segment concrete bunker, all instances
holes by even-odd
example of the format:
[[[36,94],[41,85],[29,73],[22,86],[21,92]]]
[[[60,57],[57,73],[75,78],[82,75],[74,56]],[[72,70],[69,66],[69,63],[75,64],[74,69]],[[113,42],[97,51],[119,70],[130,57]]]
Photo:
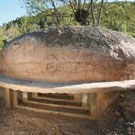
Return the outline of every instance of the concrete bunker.
[[[114,101],[117,96],[115,92],[129,90],[134,90],[135,86],[134,82],[135,76],[135,39],[118,32],[110,31],[112,30],[86,27],[67,27],[61,28],[51,29],[47,31],[34,32],[23,35],[5,44],[5,46],[1,53],[0,60],[0,86],[5,95],[4,97],[6,101],[7,107],[14,107],[33,111],[57,114],[75,117],[94,119],[98,119],[110,104]],[[63,110],[67,110],[67,112],[61,111]]]

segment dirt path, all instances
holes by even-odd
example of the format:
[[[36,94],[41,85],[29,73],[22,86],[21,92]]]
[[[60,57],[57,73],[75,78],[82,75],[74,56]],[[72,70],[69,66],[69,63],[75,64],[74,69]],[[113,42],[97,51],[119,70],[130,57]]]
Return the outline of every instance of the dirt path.
[[[3,121],[0,125],[0,135],[129,135],[134,135],[133,132],[134,132],[133,129],[129,129],[115,123],[111,125],[107,126],[108,125],[104,126],[98,122],[94,121],[79,119],[75,119],[67,117],[58,116],[54,115],[38,114],[26,111],[20,110],[10,110],[8,113],[8,115]],[[130,131],[132,130],[132,134],[130,134]]]

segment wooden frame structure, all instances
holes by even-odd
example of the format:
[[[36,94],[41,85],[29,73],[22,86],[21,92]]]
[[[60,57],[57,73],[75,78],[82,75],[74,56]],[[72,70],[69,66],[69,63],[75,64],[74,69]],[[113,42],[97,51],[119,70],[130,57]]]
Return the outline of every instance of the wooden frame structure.
[[[20,80],[4,77],[1,76],[0,79],[0,87],[2,87],[4,89],[6,104],[8,108],[13,107],[15,108],[18,107],[18,91],[21,91],[22,93],[22,100],[27,101],[29,92],[33,93],[34,96],[36,96],[36,93],[58,93],[75,94],[75,100],[78,101],[82,101],[82,105],[85,106],[83,107],[90,106],[90,119],[98,119],[98,118],[103,111],[105,110],[109,103],[110,103],[114,100],[115,100],[114,92],[130,90],[134,90],[135,88],[135,80],[122,81],[108,82],[87,83],[79,84],[66,84],[50,83],[40,82],[30,81]],[[105,95],[107,94],[105,93],[111,93],[111,95],[109,97]]]

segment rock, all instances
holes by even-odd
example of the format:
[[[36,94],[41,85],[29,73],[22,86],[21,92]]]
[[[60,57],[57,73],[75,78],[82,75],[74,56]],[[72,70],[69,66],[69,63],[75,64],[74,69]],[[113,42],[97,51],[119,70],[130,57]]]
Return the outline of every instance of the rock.
[[[124,80],[135,79],[135,39],[121,33],[105,29],[94,28],[88,27],[67,27],[61,28],[51,29],[47,31],[34,32],[23,35],[5,44],[5,46],[1,54],[1,60],[0,73],[6,76],[19,79],[34,80],[38,81],[59,82],[57,83],[66,82],[82,82],[105,81],[111,81]]]

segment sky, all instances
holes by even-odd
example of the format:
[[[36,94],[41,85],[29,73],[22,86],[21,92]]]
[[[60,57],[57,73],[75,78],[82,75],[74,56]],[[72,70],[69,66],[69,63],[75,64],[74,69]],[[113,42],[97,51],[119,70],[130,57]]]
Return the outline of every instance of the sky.
[[[0,25],[2,25],[4,23],[8,22],[17,18],[18,17],[26,15],[26,11],[25,8],[22,8],[22,4],[21,0],[0,0]]]

